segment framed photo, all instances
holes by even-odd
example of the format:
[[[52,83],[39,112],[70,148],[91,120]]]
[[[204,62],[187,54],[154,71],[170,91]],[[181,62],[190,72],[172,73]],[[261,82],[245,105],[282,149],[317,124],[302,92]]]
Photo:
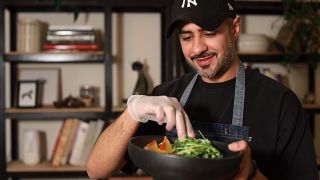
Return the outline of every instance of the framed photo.
[[[16,103],[17,107],[21,108],[25,107],[26,108],[30,108],[39,106],[40,96],[40,85],[38,80],[34,80],[36,81],[18,81],[17,84],[17,90]]]
[[[60,78],[61,78],[60,72],[60,68],[20,68],[18,72],[18,79],[22,81],[28,81],[39,80],[43,81],[43,95],[41,104],[44,105],[52,105],[56,101],[60,101],[61,99],[61,82]]]

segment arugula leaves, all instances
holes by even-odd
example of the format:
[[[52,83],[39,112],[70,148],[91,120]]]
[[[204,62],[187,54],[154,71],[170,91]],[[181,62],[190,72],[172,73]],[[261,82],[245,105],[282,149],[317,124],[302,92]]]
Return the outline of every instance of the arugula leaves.
[[[172,146],[173,150],[173,154],[175,154],[188,157],[197,157],[209,159],[219,159],[223,158],[223,154],[211,144],[211,142],[207,139],[186,138],[181,140],[176,140]]]

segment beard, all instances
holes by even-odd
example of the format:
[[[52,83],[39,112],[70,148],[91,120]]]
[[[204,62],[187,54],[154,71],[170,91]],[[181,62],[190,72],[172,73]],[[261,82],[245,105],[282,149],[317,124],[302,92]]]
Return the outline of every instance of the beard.
[[[215,68],[213,69],[209,67],[207,68],[203,68],[197,69],[191,62],[187,61],[190,66],[202,77],[209,79],[216,79],[222,76],[230,67],[233,61],[233,56],[234,44],[231,39],[228,42],[228,46],[227,50],[224,55],[220,58],[218,58],[217,54],[214,52],[205,52],[203,53],[190,58],[193,61],[198,58],[204,57],[212,55],[217,57],[217,64]]]

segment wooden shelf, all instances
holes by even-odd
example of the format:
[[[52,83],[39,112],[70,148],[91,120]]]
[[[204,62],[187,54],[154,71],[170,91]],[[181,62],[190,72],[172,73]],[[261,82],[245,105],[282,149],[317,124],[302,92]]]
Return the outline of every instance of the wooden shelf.
[[[240,59],[244,62],[253,63],[285,63],[284,59],[284,55],[279,52],[273,51],[269,51],[271,52],[259,53],[243,53],[239,52],[238,55]],[[292,61],[289,63],[308,63],[306,60],[308,56],[308,54],[301,54],[296,61]]]
[[[319,113],[320,111],[320,104],[303,104],[303,107],[306,111],[311,112],[315,112]]]
[[[86,167],[84,166],[75,166],[71,165],[55,166],[52,165],[48,162],[43,162],[39,164],[33,165],[27,165],[20,161],[13,161],[9,163],[8,162],[6,170],[11,177],[48,177],[52,178],[53,177],[88,177],[86,171]],[[136,176],[124,177],[120,173],[116,173],[114,176],[109,178],[111,180],[152,180],[152,178],[148,176]]]
[[[86,170],[85,166],[75,166],[67,165],[59,166],[57,167],[52,165],[48,162],[44,162],[39,164],[33,165],[27,165],[20,161],[14,161],[7,164],[7,171],[10,172],[51,172],[70,172],[75,171],[77,172],[82,171],[86,171]]]
[[[42,112],[102,112],[104,111],[104,107],[94,107],[76,108],[58,108],[51,106],[44,106],[46,107],[36,108],[10,108],[6,109],[6,112],[9,113],[21,113]],[[121,112],[125,110],[125,107],[113,107],[112,110],[114,112]]]
[[[53,166],[48,162],[44,162],[39,164],[33,165],[26,165],[20,161],[14,161],[9,163],[8,162],[6,170],[9,176],[13,178],[13,177],[18,178],[22,177],[25,178],[29,177],[30,178],[37,178],[41,177],[43,178],[64,177],[88,177],[87,175],[85,166],[76,166],[66,165],[57,167]]]
[[[103,118],[108,117],[108,112],[105,112],[105,108],[103,107],[98,107],[76,108],[56,108],[52,106],[46,106],[48,107],[34,108],[10,108],[6,109],[5,114],[6,114],[6,118],[15,119],[27,120],[30,119],[35,120],[40,119],[38,120],[49,119],[62,119],[70,117],[78,118],[95,119],[100,118],[105,119]],[[117,117],[120,113],[124,111],[125,107],[113,107],[112,110],[112,117]]]
[[[48,107],[34,108],[9,108],[5,111],[8,113],[36,113],[53,112],[103,112],[103,107],[95,107],[77,108],[56,108],[52,106],[46,106]]]
[[[43,62],[58,63],[79,62],[88,63],[92,63],[103,62],[105,57],[104,52],[100,51],[79,51],[75,52],[46,52],[32,53],[28,53],[12,52],[5,54],[5,58],[4,56],[5,61],[9,62],[32,63],[32,62],[37,63]]]

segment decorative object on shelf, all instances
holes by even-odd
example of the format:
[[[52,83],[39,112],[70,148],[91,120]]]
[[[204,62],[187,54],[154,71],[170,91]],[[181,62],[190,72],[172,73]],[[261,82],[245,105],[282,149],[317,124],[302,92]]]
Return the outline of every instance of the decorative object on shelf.
[[[283,16],[285,20],[285,24],[282,30],[284,34],[287,38],[283,41],[279,40],[275,43],[275,47],[279,50],[284,53],[285,62],[289,62],[296,61],[301,58],[301,54],[307,54],[305,60],[311,65],[315,68],[320,58],[320,22],[319,3],[315,0],[311,0],[306,2],[299,0],[282,0],[284,7],[284,11]]]
[[[264,53],[268,51],[269,49],[269,44],[270,44],[268,39],[265,35],[261,34],[240,34],[239,37],[237,44],[238,48],[238,51],[241,53]]]
[[[84,101],[85,106],[90,107],[95,106],[99,106],[99,88],[95,86],[87,85],[84,85],[80,86],[80,98],[83,103]]]
[[[41,80],[29,80],[27,81],[19,81],[18,80],[16,90],[17,88],[16,99],[16,107],[21,108],[31,108],[41,106],[42,99],[43,85],[43,81]]]
[[[148,93],[148,82],[146,77],[143,71],[143,64],[141,62],[137,61],[134,61],[132,65],[132,70],[137,71],[138,75],[138,77],[133,93],[135,95],[143,95]]]
[[[313,92],[309,92],[305,94],[303,98],[303,102],[306,104],[314,104],[316,100],[315,94]]]
[[[78,108],[85,107],[85,103],[82,102],[79,98],[73,97],[70,95],[69,96],[64,99],[64,100],[59,102],[59,101],[54,102],[54,106],[58,108],[64,108],[62,107],[71,108]]]
[[[41,22],[35,19],[30,19],[25,18],[27,19],[19,19],[17,23],[17,51],[20,52],[39,52],[41,49],[42,28],[41,30],[42,25]]]
[[[27,164],[28,165],[34,165],[39,163],[41,159],[40,146],[40,133],[38,130],[34,129],[25,129],[23,133],[23,157],[22,159],[23,163]]]
[[[18,76],[17,76],[19,80],[31,80],[40,79],[44,81],[43,88],[43,96],[41,104],[44,105],[52,105],[56,101],[60,101],[61,99],[61,82],[60,77],[61,79],[61,73],[60,68],[20,68],[18,72]]]

